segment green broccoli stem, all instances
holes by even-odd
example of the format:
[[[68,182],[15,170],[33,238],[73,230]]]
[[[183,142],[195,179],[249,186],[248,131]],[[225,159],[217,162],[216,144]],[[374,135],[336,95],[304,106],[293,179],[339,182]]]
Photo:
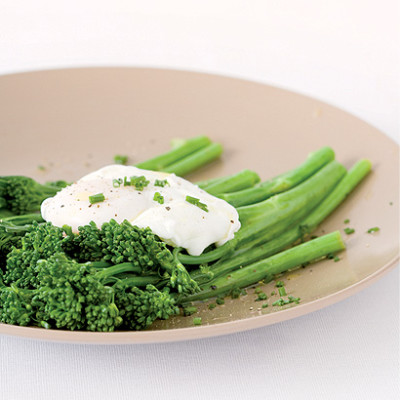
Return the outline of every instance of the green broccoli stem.
[[[112,282],[116,280],[115,275],[128,272],[135,274],[139,274],[143,271],[140,266],[136,266],[132,263],[127,262],[123,263],[104,268],[103,268],[98,272],[96,272],[95,277],[99,280],[106,284]],[[88,262],[89,266],[92,263]]]
[[[185,140],[183,140],[179,146],[175,147],[169,151],[160,155],[140,163],[136,164],[136,167],[149,170],[158,171],[164,170],[167,166],[171,165],[193,153],[211,144],[211,140],[205,136],[200,136],[192,138]]]
[[[240,219],[243,225],[234,238],[223,245],[215,249],[198,256],[191,256],[183,254],[179,254],[179,260],[184,264],[190,265],[208,263],[214,261],[231,252],[236,248],[251,240],[271,228],[276,224],[280,224],[280,229],[284,229],[288,228],[299,213],[306,212],[316,206],[334,187],[347,171],[339,162],[332,161],[324,167],[310,178],[304,182],[289,191],[277,195],[256,205],[243,207],[242,209],[250,209],[251,213],[244,215],[239,212]]]
[[[268,242],[265,238],[257,238],[253,241],[246,244],[245,248],[239,249],[229,257],[219,260],[210,268],[214,278],[228,273],[241,266],[244,266],[275,254],[296,242],[304,236],[304,233],[312,233],[317,227],[322,222],[334,211],[366,176],[371,171],[371,164],[369,160],[362,159],[353,166],[330,194],[304,219],[299,223],[295,224],[281,235],[277,236]],[[191,272],[191,277],[200,283],[204,281],[210,281],[210,278],[203,273],[199,269]],[[267,243],[260,244],[263,241]]]
[[[156,275],[149,275],[145,276],[132,276],[120,279],[117,280],[118,288],[139,287],[145,287],[150,284],[151,285],[156,285],[162,281],[163,279],[160,277]],[[167,282],[165,279],[163,280]]]
[[[184,176],[203,166],[220,157],[222,153],[223,149],[222,145],[218,143],[212,143],[202,148],[180,160],[163,168],[163,172],[173,173],[179,176]]]
[[[204,190],[207,190],[207,187],[223,180],[229,177],[234,175],[229,175],[229,176],[214,178],[209,179],[195,182],[195,184],[199,187]]]
[[[246,189],[252,187],[260,181],[260,177],[256,172],[246,169],[244,169],[238,173],[233,175],[222,178],[216,182],[208,184],[205,189],[208,193],[213,195],[218,196],[222,193],[234,192]]]
[[[217,296],[226,295],[235,288],[245,288],[262,280],[266,282],[273,280],[275,276],[288,270],[306,263],[318,260],[331,253],[335,253],[345,249],[345,245],[338,230],[308,242],[299,245],[247,266],[236,270],[229,274],[220,276],[201,286],[202,291],[196,294],[183,297],[179,299],[179,303],[185,303],[193,301],[208,299]]]
[[[238,207],[253,204],[264,200],[274,195],[288,190],[296,186],[308,178],[315,173],[325,165],[333,160],[335,156],[334,151],[329,147],[322,147],[322,148],[309,154],[305,162],[296,168],[280,175],[270,180],[263,182],[255,187],[231,193],[227,193],[217,196],[225,200],[235,207]]]
[[[0,220],[2,222],[10,223],[18,226],[31,224],[34,220],[35,221],[40,223],[45,221],[44,220],[41,215],[40,213],[29,213],[31,214],[15,215],[7,217],[6,217]]]

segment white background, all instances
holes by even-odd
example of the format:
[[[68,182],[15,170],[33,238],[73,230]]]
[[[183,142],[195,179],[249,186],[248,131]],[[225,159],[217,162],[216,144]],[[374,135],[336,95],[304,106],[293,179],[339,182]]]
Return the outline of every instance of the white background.
[[[180,1],[92,0],[88,1],[0,0],[0,74],[47,68],[120,65],[176,68],[216,73],[259,81],[310,95],[346,110],[369,122],[397,141],[400,129],[399,1],[346,0],[326,1],[316,0],[244,1],[226,0]],[[248,332],[204,340],[170,344],[112,346],[90,346],[44,343],[0,335],[0,399],[45,399],[50,398],[95,399],[248,399],[396,399],[400,397],[399,380],[399,276],[397,268],[371,287],[345,301],[301,318]]]

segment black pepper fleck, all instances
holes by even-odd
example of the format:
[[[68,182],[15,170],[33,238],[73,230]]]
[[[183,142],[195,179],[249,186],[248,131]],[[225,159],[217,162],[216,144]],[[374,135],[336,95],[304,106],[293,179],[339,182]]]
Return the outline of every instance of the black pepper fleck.
[[[65,206],[65,205],[61,205],[60,208],[66,207]]]
[[[171,208],[168,206],[164,208],[168,211],[170,211]]]
[[[213,285],[211,287],[212,290],[216,290],[217,288],[217,286]]]

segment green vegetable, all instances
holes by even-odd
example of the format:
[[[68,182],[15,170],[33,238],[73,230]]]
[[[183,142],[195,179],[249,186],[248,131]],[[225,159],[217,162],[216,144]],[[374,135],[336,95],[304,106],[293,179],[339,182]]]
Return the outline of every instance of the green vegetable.
[[[169,184],[167,180],[168,179],[160,180],[156,179],[154,185],[155,186],[164,187]]]
[[[92,205],[93,204],[100,202],[103,202],[105,199],[105,197],[103,193],[99,193],[91,196],[89,196],[89,201]]]
[[[278,292],[280,296],[286,296],[287,294],[285,289],[283,286],[278,288]]]
[[[147,328],[157,319],[166,319],[179,313],[178,305],[182,307],[184,315],[191,315],[198,310],[191,302],[216,298],[209,309],[225,302],[224,296],[236,298],[245,292],[244,288],[262,282],[268,283],[287,270],[327,257],[339,260],[335,254],[345,248],[339,231],[310,240],[312,232],[345,198],[370,170],[371,163],[362,159],[348,173],[334,158],[333,150],[326,147],[312,153],[302,165],[267,182],[259,183],[259,176],[253,171],[245,170],[230,176],[199,183],[206,190],[230,201],[237,207],[242,227],[232,240],[217,248],[211,246],[200,256],[195,257],[183,254],[179,248],[171,249],[148,229],[132,226],[127,220],[120,224],[112,220],[98,228],[93,222],[79,228],[79,234],[73,233],[70,227],[58,228],[44,222],[39,214],[28,214],[30,207],[13,207],[22,199],[14,194],[21,190],[8,190],[15,177],[0,177],[0,266],[0,322],[15,324],[74,330],[111,331],[118,329],[138,330]],[[172,150],[141,164],[143,168],[186,174],[219,156],[223,147],[204,136],[177,142]],[[113,179],[113,187],[130,186],[142,191],[149,183],[144,176]],[[281,297],[271,305],[278,306],[300,302],[300,297],[287,296],[283,281],[276,281],[276,286]],[[207,205],[188,195],[186,201],[208,212]],[[43,185],[56,191],[68,184],[63,181]],[[268,297],[258,286],[254,292],[257,296],[256,301],[265,301]],[[154,186],[164,187],[169,182],[165,180],[155,180]],[[160,192],[156,192],[153,199],[161,204],[163,197]],[[202,323],[200,317],[193,319],[195,326]],[[40,202],[36,199],[34,212],[40,208]],[[376,232],[380,228],[371,228],[368,233]],[[198,265],[188,271],[185,266]]]
[[[155,192],[154,197],[153,195],[153,200],[159,203],[160,204],[164,204],[164,198],[159,192]]]
[[[193,319],[193,324],[196,326],[202,325],[202,318],[200,317],[196,317],[194,318]]]
[[[271,180],[264,182],[253,188],[233,193],[224,194],[219,196],[234,206],[237,207],[256,203],[266,199],[274,195],[288,190],[296,186],[311,176],[325,165],[334,159],[334,151],[329,147],[324,147],[310,154],[305,162],[297,168],[280,175]]]
[[[114,163],[117,164],[126,165],[128,161],[128,156],[124,155],[115,155],[114,158]]]
[[[143,176],[132,176],[131,178],[130,176],[129,186],[134,186],[136,190],[140,191],[144,191],[142,190],[149,185],[150,181],[148,180]]]
[[[133,286],[126,286],[126,281],[119,281],[114,285],[110,286],[105,283],[113,276],[123,271],[131,270],[133,266],[128,263],[114,266],[98,271],[90,263],[80,264],[66,257],[64,253],[56,253],[45,260],[41,260],[36,263],[37,280],[31,289],[22,288],[18,286],[18,282],[12,284],[8,287],[1,282],[0,287],[0,322],[24,325],[32,324],[49,328],[59,328],[72,330],[83,329],[94,331],[112,331],[123,324],[128,326],[132,329],[143,329],[153,322],[157,318],[166,318],[178,312],[174,301],[167,292],[161,292],[149,284],[144,291]]]
[[[212,270],[215,277],[226,274],[237,268],[270,256],[277,253],[298,240],[306,233],[310,233],[329,215],[334,211],[369,172],[371,168],[371,163],[367,160],[361,160],[353,166],[330,194],[305,218],[274,238],[270,238],[269,233],[259,237],[251,242],[247,243],[245,247],[234,252],[227,257],[223,258],[215,264]],[[198,282],[209,281],[200,271],[194,270],[191,274]]]
[[[238,191],[251,187],[252,187],[260,181],[260,177],[256,172],[246,169],[245,169],[234,175],[225,178],[221,178],[211,184],[210,181],[207,185],[203,185],[205,190],[209,193],[217,196],[222,193],[226,193]],[[218,197],[223,198],[223,195]]]
[[[208,212],[208,208],[206,204],[200,202],[200,200],[191,196],[187,195],[185,199],[187,202],[196,206],[203,210],[203,211]]]
[[[229,274],[229,278],[225,275],[216,277],[209,282],[200,286],[201,292],[183,297],[181,301],[186,302],[205,299],[220,295],[227,295],[233,288],[243,288],[262,280],[266,282],[273,280],[274,276],[304,263],[305,262],[318,260],[332,252],[337,252],[344,249],[345,246],[339,232],[337,231],[307,242],[303,243],[290,249],[281,252],[270,257],[236,270]]]
[[[344,232],[349,235],[350,234],[354,233],[356,231],[352,228],[346,228],[345,227]]]
[[[239,246],[254,239],[260,238],[265,231],[268,235],[274,235],[278,234],[272,230],[277,227],[280,232],[285,231],[292,223],[292,219],[298,217],[302,211],[307,214],[330,192],[346,172],[345,168],[340,164],[333,160],[310,178],[303,183],[288,191],[277,195],[269,199],[251,206],[240,207],[238,210],[242,227],[236,234],[234,238],[222,246],[198,256],[190,256],[182,254],[178,257],[183,264],[200,264],[214,261],[231,252]]]
[[[136,167],[143,169],[151,170],[156,171],[165,171],[166,167],[176,163],[180,160],[185,159],[190,155],[207,146],[211,144],[211,140],[205,136],[200,136],[182,141],[180,145],[167,152],[143,162],[136,164]]]
[[[367,233],[370,233],[377,232],[381,229],[378,227],[372,227],[374,228],[369,228],[367,231]]]
[[[193,153],[178,161],[163,168],[163,171],[169,173],[173,173],[179,176],[184,176],[204,165],[207,164],[216,159],[219,158],[222,153],[223,149],[221,144],[216,143],[212,143],[194,153]]]
[[[53,196],[65,186],[60,187],[53,185],[43,185],[30,178],[22,176],[0,176],[0,209],[6,209],[11,211],[16,214],[22,214],[35,212],[40,210],[41,203],[47,198]]]

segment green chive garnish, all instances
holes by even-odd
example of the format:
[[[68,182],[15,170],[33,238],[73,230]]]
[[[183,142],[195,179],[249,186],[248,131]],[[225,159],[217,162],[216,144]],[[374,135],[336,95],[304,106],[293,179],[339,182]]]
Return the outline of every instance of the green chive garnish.
[[[278,290],[280,296],[286,296],[287,294],[285,289],[282,285],[282,287],[279,287]]]
[[[153,199],[155,201],[159,203],[160,204],[164,204],[164,198],[159,192],[155,192]]]
[[[141,191],[151,182],[148,180],[143,176],[133,176],[131,177],[130,178],[130,184],[135,187],[136,190]]]
[[[183,307],[183,312],[185,316],[189,316],[197,312],[198,311],[197,307],[193,306],[189,306],[184,308]]]
[[[381,229],[378,227],[374,227],[369,229],[368,229],[367,233],[370,233],[377,232]]]
[[[131,184],[130,180],[127,180],[129,179],[125,176],[123,180],[124,186],[131,186]]]
[[[206,204],[202,203],[201,203],[199,199],[188,195],[187,197],[186,195],[186,200],[187,202],[196,206],[203,210],[203,211],[208,212],[208,208]]]
[[[283,287],[284,285],[285,284],[281,281],[277,281],[275,285],[275,286],[279,288],[279,287]]]
[[[166,179],[162,180],[160,180],[156,179],[154,183],[154,186],[164,187],[168,184],[169,185],[168,181]]]
[[[123,182],[124,181],[120,178],[116,179],[113,179],[113,187],[116,188],[120,187],[120,186]]]
[[[254,301],[262,301],[267,299],[267,295],[263,292],[261,292],[260,294],[259,292],[257,299]]]
[[[193,324],[196,326],[202,325],[202,318],[200,317],[196,317],[194,318],[193,319]]]
[[[349,219],[345,219],[344,222],[346,224],[347,224],[351,221]]]
[[[356,231],[352,228],[345,228],[344,231],[346,234],[351,234],[355,232]]]
[[[115,165],[116,164],[126,165],[128,160],[128,156],[124,155],[115,155],[114,158]]]
[[[89,196],[89,201],[92,205],[93,204],[100,202],[103,202],[105,199],[105,197],[103,193],[99,193],[91,196]]]

